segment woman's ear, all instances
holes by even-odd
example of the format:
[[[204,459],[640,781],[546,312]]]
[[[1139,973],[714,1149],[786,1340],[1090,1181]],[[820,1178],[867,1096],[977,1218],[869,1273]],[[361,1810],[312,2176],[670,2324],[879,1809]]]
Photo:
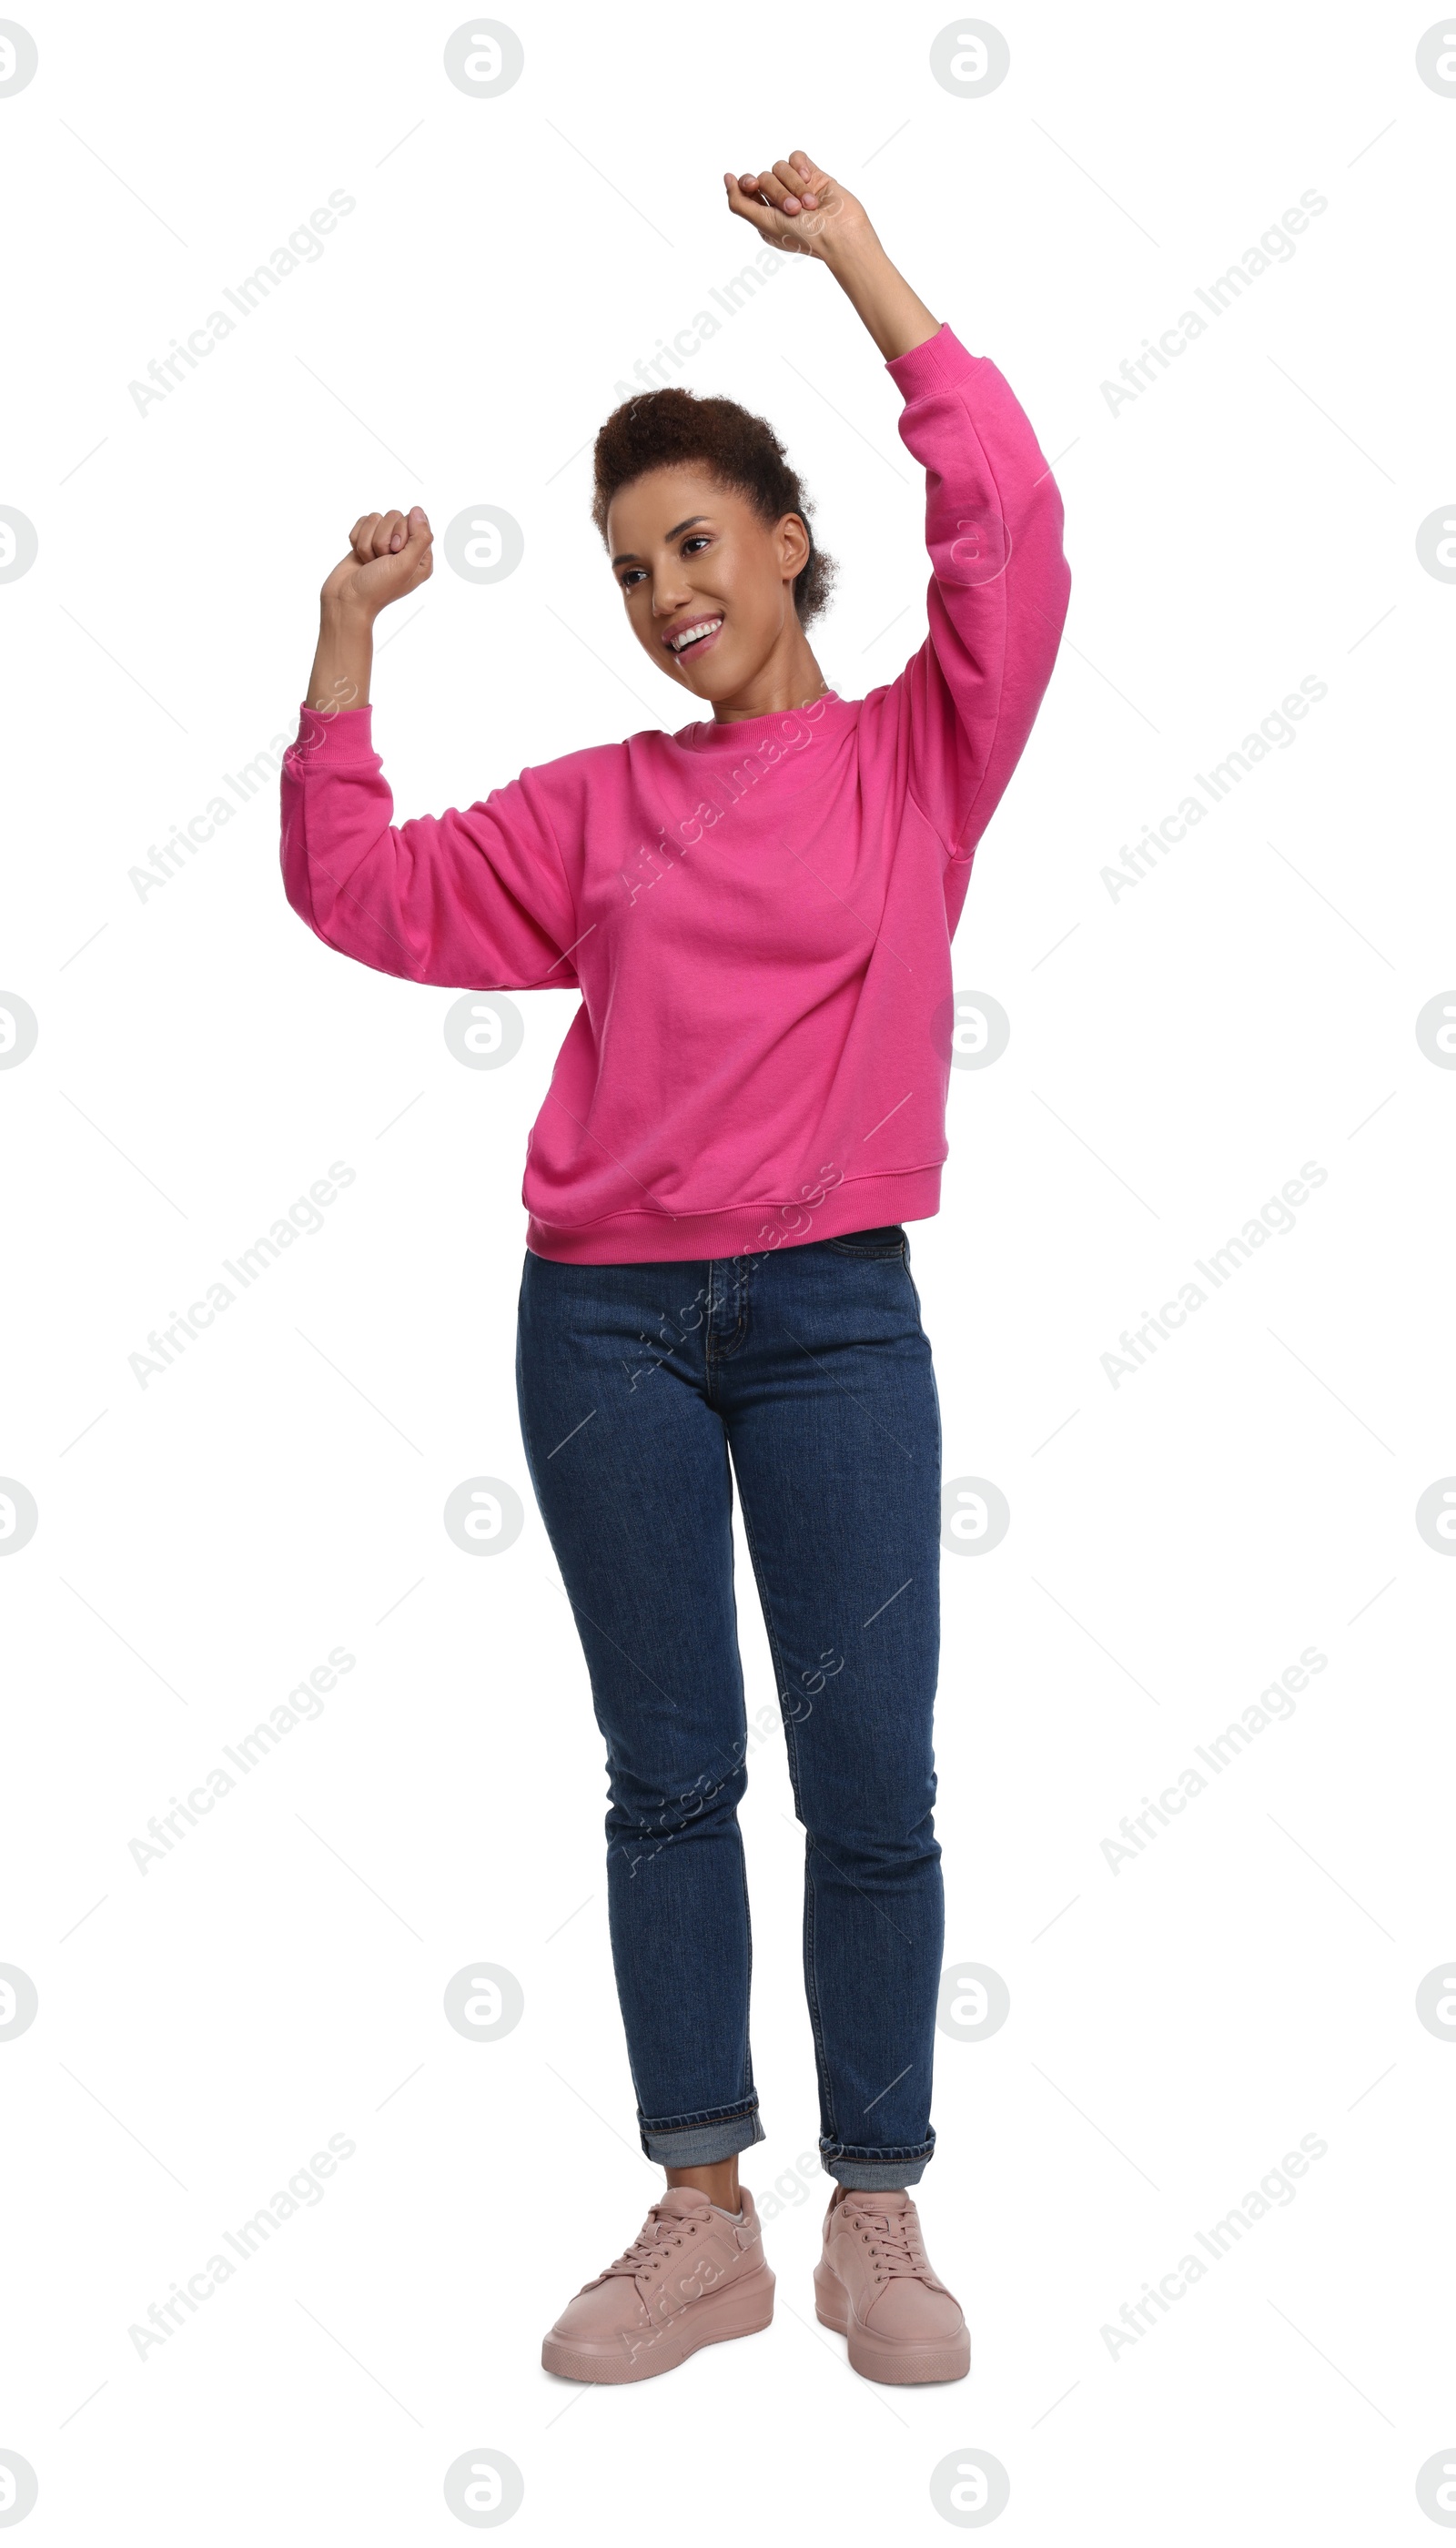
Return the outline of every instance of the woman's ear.
[[[803,516],[792,512],[782,516],[777,527],[781,562],[786,576],[796,577],[808,563],[812,553],[812,537]]]

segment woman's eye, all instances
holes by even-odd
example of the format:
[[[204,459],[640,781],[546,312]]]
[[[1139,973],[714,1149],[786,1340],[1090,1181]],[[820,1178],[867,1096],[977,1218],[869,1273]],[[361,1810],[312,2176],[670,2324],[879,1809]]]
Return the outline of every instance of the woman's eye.
[[[700,546],[711,545],[712,534],[692,534],[683,539],[681,553],[684,555]],[[627,570],[621,577],[621,590],[628,592],[641,578],[645,570]]]

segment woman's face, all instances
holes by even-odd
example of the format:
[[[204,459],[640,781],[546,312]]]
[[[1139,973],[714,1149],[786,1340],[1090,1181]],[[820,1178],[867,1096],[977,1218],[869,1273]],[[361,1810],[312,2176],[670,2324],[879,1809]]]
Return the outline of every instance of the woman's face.
[[[610,502],[606,540],[630,623],[653,660],[695,697],[710,702],[731,698],[757,676],[785,634],[798,631],[791,584],[811,554],[804,524],[796,513],[767,525],[746,497],[696,468],[674,466],[650,471],[621,489]],[[695,628],[704,632],[680,652],[677,644]]]

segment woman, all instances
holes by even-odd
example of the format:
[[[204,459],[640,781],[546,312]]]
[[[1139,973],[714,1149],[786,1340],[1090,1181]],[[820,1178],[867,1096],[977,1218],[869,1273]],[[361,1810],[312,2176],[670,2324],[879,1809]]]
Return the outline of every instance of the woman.
[[[805,635],[834,572],[811,538],[808,500],[770,426],[731,402],[668,387],[619,406],[596,436],[594,512],[636,640],[706,715],[534,767],[470,808],[399,824],[368,725],[373,618],[431,574],[431,530],[422,509],[366,514],[322,590],[321,630],[297,743],[283,764],[283,869],[289,901],[330,947],[395,975],[459,988],[576,987],[583,994],[528,1145],[516,1375],[531,1483],[576,1615],[608,1761],[608,1923],[644,2151],[668,2177],[639,2236],[568,2305],[543,2344],[545,2367],[575,2381],[632,2382],[770,2321],[774,2283],[738,2153],[763,2138],[749,2046],[750,1922],[738,1821],[748,1744],[731,1574],[734,1480],[776,1672],[797,1814],[806,1829],[804,1970],[820,2085],[822,2164],[835,2183],[816,2279],[817,2310],[863,2375],[895,2384],[963,2377],[970,2345],[959,2307],[928,2263],[911,2193],[936,2145],[929,2113],[943,1920],[931,1725],[939,1652],[940,1431],[937,1390],[903,1225],[938,1210],[954,1008],[950,952],[975,848],[1024,747],[1055,657],[1069,590],[1058,494],[1027,419],[999,372],[936,319],[889,261],[862,206],[802,152],[725,183],[729,207],[776,249],[822,260],[862,318],[904,401],[900,434],[926,471],[930,636],[895,682],[853,701],[827,683]]]

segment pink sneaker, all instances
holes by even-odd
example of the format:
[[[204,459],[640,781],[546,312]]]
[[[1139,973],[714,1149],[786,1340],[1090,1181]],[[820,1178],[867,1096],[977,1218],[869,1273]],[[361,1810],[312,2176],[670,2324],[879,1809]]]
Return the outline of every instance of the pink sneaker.
[[[567,2379],[599,2384],[628,2383],[669,2371],[701,2346],[764,2329],[772,2320],[774,2278],[764,2257],[760,2223],[750,2192],[741,2188],[742,2224],[732,2223],[695,2188],[672,2187],[650,2210],[643,2229],[631,2246],[570,2302],[543,2342],[542,2359],[545,2369]]]
[[[820,2322],[848,2336],[850,2365],[861,2375],[879,2383],[900,2384],[956,2380],[967,2376],[971,2344],[959,2305],[931,2267],[926,2256],[915,2204],[906,2190],[881,2193],[848,2191],[833,2200],[824,2224],[823,2253],[815,2272],[816,2314]]]

